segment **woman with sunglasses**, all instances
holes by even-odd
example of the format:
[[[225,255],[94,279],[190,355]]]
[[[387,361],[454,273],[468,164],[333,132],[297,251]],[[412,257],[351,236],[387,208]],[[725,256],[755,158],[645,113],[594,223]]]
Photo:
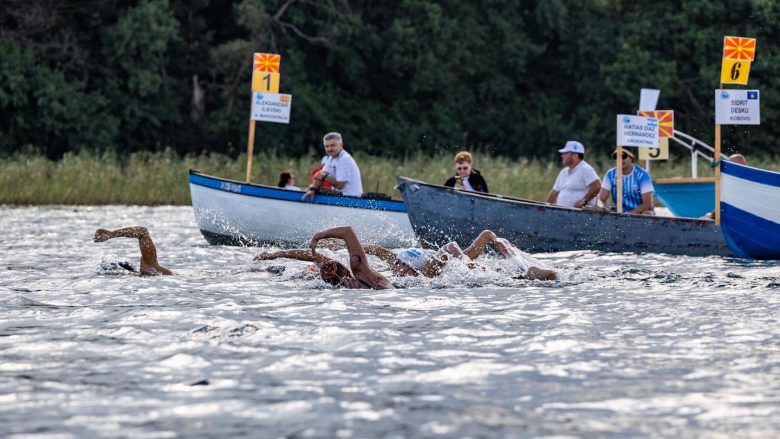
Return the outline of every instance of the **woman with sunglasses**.
[[[622,188],[623,213],[654,215],[653,195],[654,189],[651,176],[647,171],[634,163],[634,154],[624,148],[622,156]],[[598,197],[604,204],[610,195],[617,205],[617,188],[616,181],[618,168],[614,167],[607,171],[602,182],[601,189]],[[611,156],[613,161],[616,160],[617,151],[614,151]]]
[[[471,192],[480,192],[487,193],[489,192],[487,184],[479,171],[473,168],[472,163],[472,155],[468,152],[462,151],[457,153],[454,159],[455,165],[456,175],[447,180],[444,185],[448,187],[453,187]]]

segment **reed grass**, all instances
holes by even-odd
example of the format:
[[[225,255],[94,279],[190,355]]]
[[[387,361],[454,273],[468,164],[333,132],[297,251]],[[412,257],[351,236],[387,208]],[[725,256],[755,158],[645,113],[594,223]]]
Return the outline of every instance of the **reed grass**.
[[[0,204],[25,205],[77,204],[82,205],[122,204],[137,205],[190,205],[187,171],[192,168],[214,176],[244,181],[247,157],[233,158],[219,154],[205,154],[181,157],[170,151],[152,153],[140,152],[125,156],[108,153],[101,154],[82,151],[65,155],[61,160],[55,161],[27,152],[0,159]],[[493,192],[529,199],[542,200],[546,198],[561,167],[560,162],[523,159],[513,160],[503,157],[480,155],[475,157],[475,168],[480,169]],[[354,155],[360,167],[365,191],[387,193],[398,199],[393,176],[402,175],[441,185],[454,172],[451,153],[400,159],[373,157],[358,153]],[[255,154],[252,182],[276,186],[279,173],[289,169],[297,176],[297,186],[306,187],[309,181],[309,173],[320,161],[309,157],[288,158],[271,151]],[[666,162],[655,162],[652,168],[654,177],[690,176],[690,161],[686,157]],[[751,165],[780,171],[780,161],[775,157],[750,157]],[[614,165],[605,157],[586,157],[600,175]],[[713,176],[708,163],[699,161],[699,176]]]

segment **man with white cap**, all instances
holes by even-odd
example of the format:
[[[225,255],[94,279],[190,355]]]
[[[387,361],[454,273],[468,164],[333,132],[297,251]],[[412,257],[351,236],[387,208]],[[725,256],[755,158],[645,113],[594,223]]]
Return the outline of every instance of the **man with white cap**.
[[[564,167],[560,172],[546,202],[563,206],[580,208],[586,205],[595,206],[601,183],[597,173],[584,159],[585,148],[579,141],[567,141],[565,147],[559,150]]]

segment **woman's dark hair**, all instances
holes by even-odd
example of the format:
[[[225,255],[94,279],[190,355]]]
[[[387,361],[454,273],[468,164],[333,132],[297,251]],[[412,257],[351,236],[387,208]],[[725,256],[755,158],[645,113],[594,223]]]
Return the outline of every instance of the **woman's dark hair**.
[[[289,182],[292,176],[292,172],[286,171],[288,172],[283,172],[280,174],[279,181],[277,186],[280,188],[284,188]]]

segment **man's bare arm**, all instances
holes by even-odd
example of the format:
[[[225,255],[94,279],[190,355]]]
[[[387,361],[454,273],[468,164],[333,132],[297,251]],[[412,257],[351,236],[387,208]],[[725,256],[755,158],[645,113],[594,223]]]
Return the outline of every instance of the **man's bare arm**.
[[[345,242],[350,258],[350,263],[353,274],[358,275],[361,271],[370,270],[366,254],[354,230],[351,226],[336,227],[322,231],[314,235],[311,241],[310,246],[313,255],[317,255],[316,251],[317,243],[321,240],[331,238],[341,239]]]
[[[548,196],[546,202],[552,204],[556,204],[559,193],[559,192],[555,190],[551,190],[551,191]]]
[[[263,252],[256,255],[253,260],[257,261],[262,260],[272,260],[280,258],[285,258],[308,262],[313,262],[321,264],[331,259],[321,254],[316,254],[312,255],[310,251],[302,249],[295,249],[293,250],[285,250],[273,252]]]
[[[489,230],[484,230],[486,231],[481,232],[471,245],[464,250],[464,253],[472,260],[478,258],[484,251],[488,244],[495,241],[497,237],[496,237],[495,233]]]
[[[598,196],[599,200],[603,203],[606,203],[607,200],[610,195],[610,191],[607,190],[603,188],[601,188]]]
[[[395,253],[392,252],[380,246],[374,245],[365,245],[363,247],[365,252],[370,255],[373,255],[390,265],[394,264],[397,259]]]
[[[635,213],[640,214],[648,211],[652,211],[653,203],[652,198],[653,192],[648,192],[641,194],[642,204],[633,210],[628,213]]]
[[[139,246],[141,253],[141,274],[160,274],[170,275],[172,272],[158,263],[157,256],[156,247],[147,228],[139,226],[133,226],[114,230],[97,229],[93,238],[94,242],[103,242],[113,238],[121,237],[136,238],[139,240]]]

